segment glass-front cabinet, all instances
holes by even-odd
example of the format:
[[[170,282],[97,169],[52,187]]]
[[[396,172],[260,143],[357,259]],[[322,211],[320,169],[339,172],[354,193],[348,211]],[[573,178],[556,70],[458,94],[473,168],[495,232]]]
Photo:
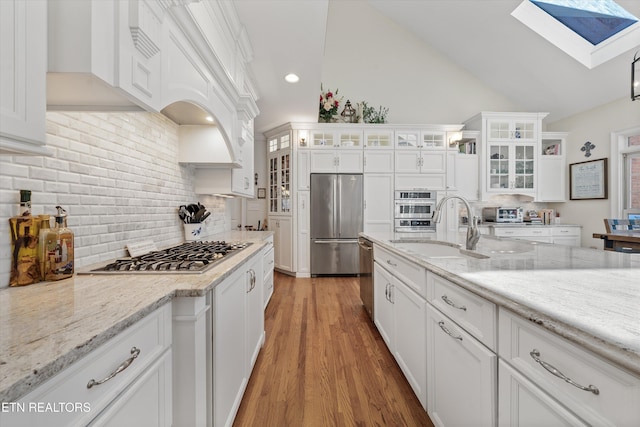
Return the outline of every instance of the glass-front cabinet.
[[[480,131],[481,140],[481,146],[463,146],[465,153],[470,149],[477,152],[480,157],[480,176],[482,181],[480,194],[481,200],[488,200],[491,195],[498,194],[522,194],[538,199],[541,140],[541,133],[542,120],[548,113],[488,112],[483,112],[465,121],[465,129]]]
[[[506,144],[490,144],[488,148],[489,160],[489,190],[496,190],[501,191],[517,189],[518,190],[535,191],[535,168],[536,156],[534,144],[524,144],[508,143]]]
[[[277,213],[291,213],[291,176],[292,172],[291,165],[291,157],[290,134],[286,133],[269,139],[267,144],[268,150],[268,208],[270,214]]]

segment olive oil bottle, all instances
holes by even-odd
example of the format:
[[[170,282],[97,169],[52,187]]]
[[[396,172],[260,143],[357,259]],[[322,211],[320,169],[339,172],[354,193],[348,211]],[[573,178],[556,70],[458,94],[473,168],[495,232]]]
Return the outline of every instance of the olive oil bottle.
[[[72,277],[74,272],[74,233],[67,226],[67,213],[62,207],[57,206],[58,213],[55,217],[55,228],[43,234],[44,239],[43,244],[44,251],[43,255],[45,272],[44,276],[45,280],[58,280]]]
[[[9,286],[23,286],[41,281],[41,275],[40,266],[38,258],[38,243],[40,219],[31,215],[31,190],[20,190],[20,203],[18,215],[9,219],[10,224],[12,259]]]

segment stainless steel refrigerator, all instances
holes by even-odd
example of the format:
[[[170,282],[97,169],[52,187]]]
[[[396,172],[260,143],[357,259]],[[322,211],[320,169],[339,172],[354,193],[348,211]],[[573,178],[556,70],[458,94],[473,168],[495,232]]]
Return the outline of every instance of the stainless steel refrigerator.
[[[363,230],[363,180],[361,174],[311,174],[310,192],[311,204],[311,227],[310,231],[311,247],[311,275],[357,275],[359,271],[358,233]]]

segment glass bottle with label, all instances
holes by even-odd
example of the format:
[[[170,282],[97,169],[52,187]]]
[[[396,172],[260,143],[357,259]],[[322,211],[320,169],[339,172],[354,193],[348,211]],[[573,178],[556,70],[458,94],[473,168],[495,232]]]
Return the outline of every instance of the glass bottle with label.
[[[55,217],[55,228],[46,233],[44,242],[46,257],[45,263],[46,267],[45,280],[58,280],[74,276],[74,233],[67,226],[67,215],[65,210],[61,207],[57,206],[58,213]]]
[[[41,281],[41,276],[40,265],[38,261],[38,248],[39,226],[40,220],[31,215],[31,190],[20,190],[20,203],[18,215],[9,219],[10,224],[12,259],[9,286],[24,286]]]

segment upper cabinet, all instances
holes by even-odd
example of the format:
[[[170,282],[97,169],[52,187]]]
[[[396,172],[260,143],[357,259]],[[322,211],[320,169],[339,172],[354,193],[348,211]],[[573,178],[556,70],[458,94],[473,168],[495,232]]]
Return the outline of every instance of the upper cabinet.
[[[487,200],[491,195],[500,194],[523,194],[538,199],[539,152],[541,145],[541,135],[542,119],[548,114],[544,113],[503,113],[483,112],[468,121],[466,129],[475,130],[481,130],[481,144],[478,151],[480,158],[481,196],[481,200]]]
[[[567,168],[565,150],[566,152],[566,139],[568,134],[565,132],[542,132],[540,149],[538,150],[539,160],[539,182],[538,201],[545,202],[562,202],[566,201],[567,188],[566,181]]]
[[[0,5],[0,26],[2,33],[0,40],[0,56],[2,60],[2,71],[0,75],[0,154],[25,154],[48,155],[49,151],[45,148],[46,96],[47,20],[47,2],[43,0],[26,1],[22,0],[1,0]]]
[[[49,3],[48,47],[47,104],[50,109],[115,109],[160,111],[161,107],[161,72],[162,60],[164,8],[161,3],[142,0],[112,1],[88,1],[59,0]]]

